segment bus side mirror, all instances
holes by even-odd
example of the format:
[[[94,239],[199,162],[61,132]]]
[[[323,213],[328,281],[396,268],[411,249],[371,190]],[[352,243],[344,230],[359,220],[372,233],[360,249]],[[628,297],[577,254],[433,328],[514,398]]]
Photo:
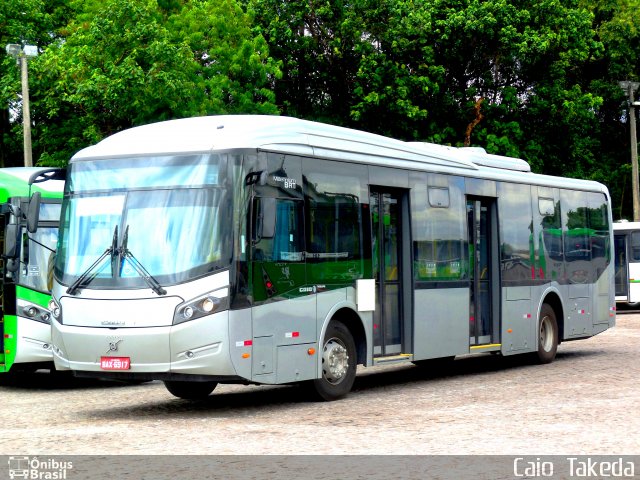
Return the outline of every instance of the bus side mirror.
[[[30,233],[35,233],[37,230],[39,215],[41,199],[41,192],[34,192],[31,197],[28,207],[26,217],[26,221],[27,231]]]
[[[275,235],[276,211],[276,198],[262,198],[262,238],[272,239]]]
[[[18,253],[18,236],[20,229],[18,225],[14,224],[8,224],[5,229],[4,253],[6,270],[10,272],[15,272],[18,270],[20,263],[17,259]]]
[[[15,224],[7,224],[5,228],[4,256],[9,259],[13,259],[17,257],[17,250],[18,240],[19,226]]]

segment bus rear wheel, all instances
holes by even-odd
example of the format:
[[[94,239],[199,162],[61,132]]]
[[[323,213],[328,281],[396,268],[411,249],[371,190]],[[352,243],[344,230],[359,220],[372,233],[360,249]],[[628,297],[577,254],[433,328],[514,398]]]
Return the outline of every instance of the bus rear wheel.
[[[539,363],[544,364],[551,363],[554,359],[556,355],[558,344],[558,335],[559,337],[557,322],[555,312],[552,307],[547,304],[543,304],[541,310],[538,328],[539,337],[538,340],[538,344],[537,359]]]
[[[332,320],[326,331],[322,347],[322,377],[312,381],[315,395],[324,401],[331,401],[345,396],[351,389],[355,380],[357,359],[354,339],[348,328],[341,322]]]
[[[217,382],[202,382],[180,381],[164,381],[165,386],[171,394],[179,398],[190,400],[198,400],[203,399],[209,396],[217,386]]]

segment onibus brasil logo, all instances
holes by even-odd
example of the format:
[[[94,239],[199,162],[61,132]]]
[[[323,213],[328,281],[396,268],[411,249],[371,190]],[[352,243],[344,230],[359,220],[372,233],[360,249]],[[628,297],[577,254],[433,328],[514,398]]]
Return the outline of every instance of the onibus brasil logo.
[[[49,458],[45,459],[38,459],[37,457],[19,456],[10,456],[8,461],[9,469],[9,476],[11,480],[16,479],[51,480],[63,480],[67,479],[67,471],[73,468],[72,461],[61,461]]]

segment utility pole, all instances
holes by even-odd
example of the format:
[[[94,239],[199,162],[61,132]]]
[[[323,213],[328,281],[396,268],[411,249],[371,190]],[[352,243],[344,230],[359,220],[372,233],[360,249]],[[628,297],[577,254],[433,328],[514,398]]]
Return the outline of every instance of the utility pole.
[[[34,57],[38,55],[37,46],[27,45],[23,47],[17,44],[7,44],[6,49],[7,53],[16,59],[21,68],[22,99],[23,129],[24,161],[24,166],[29,167],[33,166],[32,157],[31,124],[28,79],[28,57]]]
[[[639,182],[637,141],[636,124],[636,116],[635,107],[640,106],[640,102],[634,102],[634,93],[640,85],[640,82],[620,81],[618,85],[628,94],[629,102],[629,117],[630,133],[631,153],[632,175],[633,216],[633,221],[636,222],[640,221],[640,197]]]

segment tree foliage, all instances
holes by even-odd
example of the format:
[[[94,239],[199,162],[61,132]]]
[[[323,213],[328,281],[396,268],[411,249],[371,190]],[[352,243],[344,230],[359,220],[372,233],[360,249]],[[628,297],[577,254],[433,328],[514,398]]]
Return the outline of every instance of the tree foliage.
[[[74,152],[124,128],[160,120],[198,115],[226,113],[277,113],[272,86],[279,75],[277,64],[269,57],[267,44],[261,36],[252,34],[251,19],[234,0],[207,0],[184,2],[158,2],[154,0],[73,1],[70,8],[75,12],[59,38],[45,48],[42,55],[31,63],[32,108],[37,119],[34,131],[34,149],[41,164],[63,165]]]
[[[3,50],[7,44],[29,44],[44,47],[57,38],[59,28],[67,22],[70,17],[70,10],[66,0],[10,0],[3,2],[0,12],[0,44]],[[22,130],[20,68],[16,64],[16,60],[3,54],[0,58],[0,102],[3,106],[0,110],[0,166],[9,165],[16,157],[21,164],[23,158],[22,149]]]
[[[276,86],[277,101],[285,113],[310,118],[326,117],[335,122],[408,140],[424,140],[459,146],[467,144],[485,147],[488,152],[525,158],[536,172],[590,178],[605,182],[619,198],[615,179],[628,175],[620,146],[624,103],[616,80],[637,77],[640,48],[637,34],[640,6],[638,0],[531,1],[493,0],[399,0],[307,1],[247,0],[258,13],[259,27],[270,43],[274,57],[283,62],[285,82]],[[326,45],[348,46],[346,53]],[[315,81],[319,75],[329,76],[329,80]],[[341,64],[333,68],[338,52]],[[320,18],[323,28],[314,25]]]
[[[168,31],[155,18],[156,11],[150,2],[131,0],[113,0],[104,3],[104,9],[89,21],[74,24],[65,40],[50,46],[34,68],[34,88],[42,90],[49,88],[48,93],[37,105],[49,119],[65,119],[65,122],[47,122],[39,146],[43,155],[55,163],[64,162],[73,151],[124,128],[157,119],[166,119],[188,113],[191,93],[195,86],[189,71],[194,68],[191,52],[185,44],[172,44]],[[67,148],[60,148],[59,138],[65,138]]]

